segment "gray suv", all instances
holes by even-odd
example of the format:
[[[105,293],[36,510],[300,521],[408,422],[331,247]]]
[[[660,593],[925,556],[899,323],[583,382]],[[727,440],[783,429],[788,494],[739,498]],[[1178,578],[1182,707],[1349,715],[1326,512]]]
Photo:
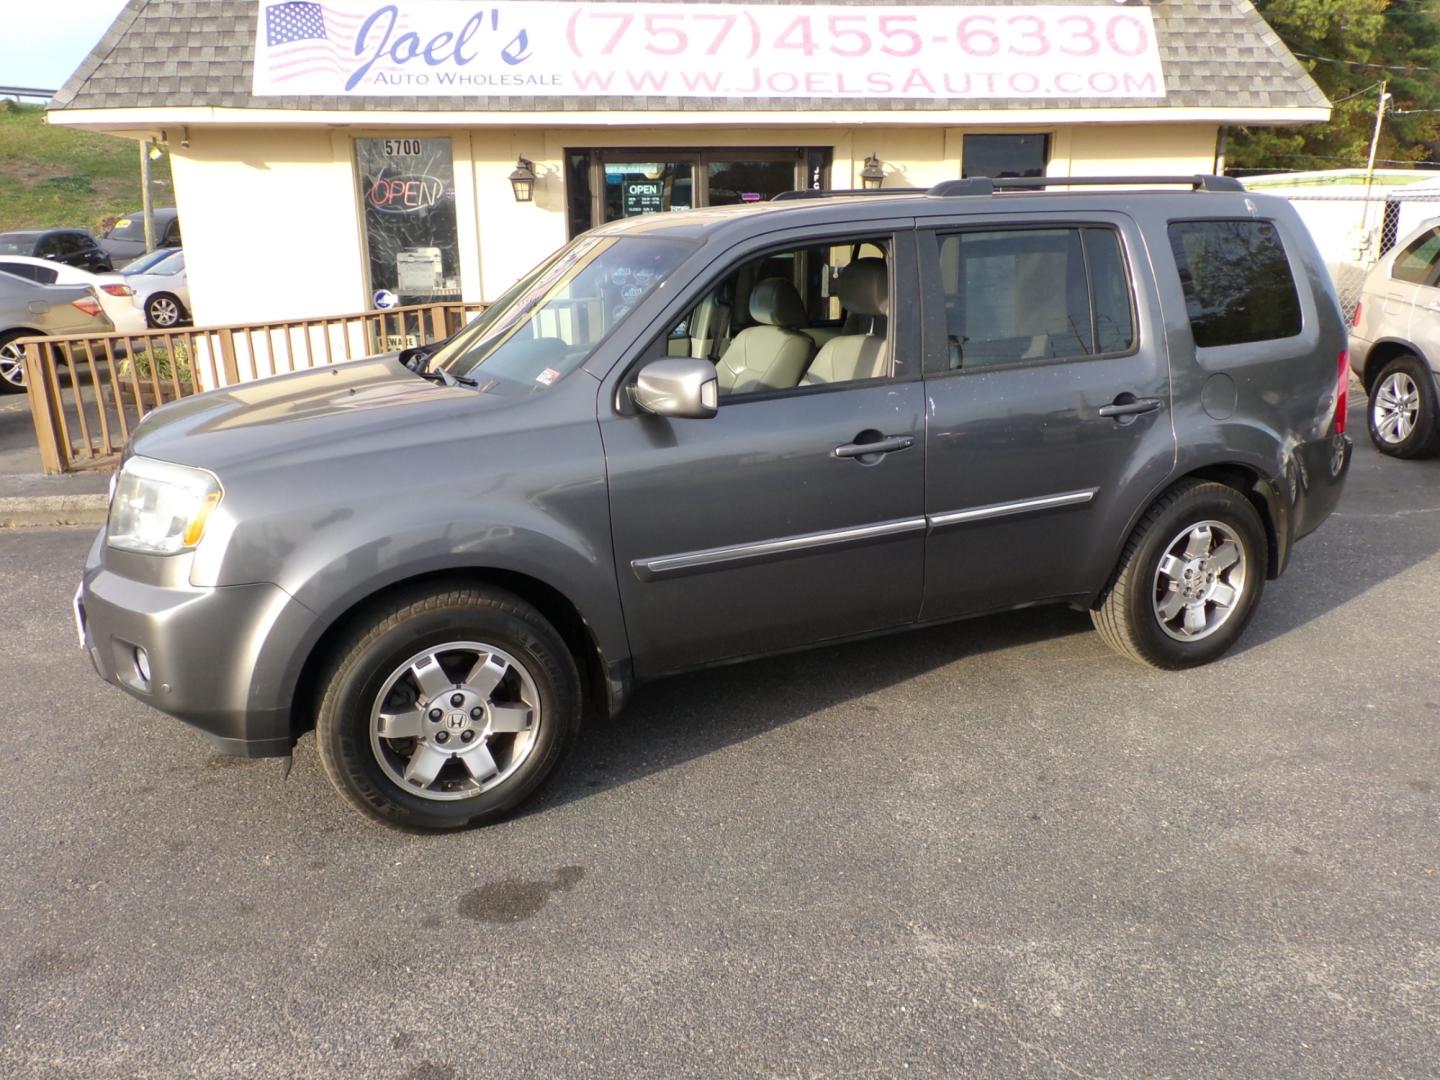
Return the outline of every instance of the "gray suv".
[[[326,773],[355,808],[393,826],[443,829],[491,821],[513,809],[549,776],[587,714],[618,709],[633,683],[697,667],[1040,603],[1081,607],[1120,654],[1166,669],[1205,664],[1234,645],[1298,538],[1318,527],[1339,500],[1350,457],[1345,427],[1345,327],[1331,283],[1305,228],[1284,200],[1249,194],[1220,177],[1144,180],[1149,190],[1034,190],[1046,181],[952,181],[926,192],[808,198],[627,219],[587,232],[540,264],[459,334],[441,345],[238,385],[165,406],[136,429],[75,602],[82,640],[100,674],[136,697],[203,730],[227,754],[284,755],[313,726]]]

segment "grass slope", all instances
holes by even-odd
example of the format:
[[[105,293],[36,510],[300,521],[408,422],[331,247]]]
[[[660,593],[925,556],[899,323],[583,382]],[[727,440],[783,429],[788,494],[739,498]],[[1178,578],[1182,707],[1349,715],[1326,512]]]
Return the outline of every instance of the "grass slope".
[[[100,219],[135,210],[141,205],[138,149],[134,139],[47,125],[43,107],[0,101],[0,230],[58,226],[87,228],[97,232]],[[168,158],[163,156],[152,164],[152,178],[166,182],[152,186],[157,206],[172,204]]]

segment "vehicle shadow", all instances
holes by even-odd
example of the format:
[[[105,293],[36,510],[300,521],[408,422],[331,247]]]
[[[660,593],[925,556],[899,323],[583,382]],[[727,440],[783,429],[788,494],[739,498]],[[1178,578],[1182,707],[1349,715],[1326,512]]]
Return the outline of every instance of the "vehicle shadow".
[[[838,704],[863,699],[961,659],[1091,632],[1089,616],[1062,606],[1049,606],[912,630],[878,638],[833,645],[686,674],[640,686],[619,716],[590,722],[557,775],[518,816],[537,813],[642,779],[819,713]]]

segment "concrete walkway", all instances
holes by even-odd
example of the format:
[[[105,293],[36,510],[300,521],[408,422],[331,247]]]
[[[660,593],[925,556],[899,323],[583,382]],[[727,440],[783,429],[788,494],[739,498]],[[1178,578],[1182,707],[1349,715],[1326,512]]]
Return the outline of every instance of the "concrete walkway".
[[[93,469],[61,476],[45,476],[42,471],[27,398],[23,395],[0,396],[0,528],[31,526],[99,525],[105,520],[110,469]]]

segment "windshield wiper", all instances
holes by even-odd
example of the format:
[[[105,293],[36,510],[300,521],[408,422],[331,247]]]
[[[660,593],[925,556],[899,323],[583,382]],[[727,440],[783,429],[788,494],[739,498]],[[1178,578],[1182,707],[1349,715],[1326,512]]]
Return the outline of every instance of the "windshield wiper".
[[[443,368],[417,370],[413,373],[427,380],[451,387],[457,385],[472,388],[480,386],[478,380],[465,376],[456,376]]]

